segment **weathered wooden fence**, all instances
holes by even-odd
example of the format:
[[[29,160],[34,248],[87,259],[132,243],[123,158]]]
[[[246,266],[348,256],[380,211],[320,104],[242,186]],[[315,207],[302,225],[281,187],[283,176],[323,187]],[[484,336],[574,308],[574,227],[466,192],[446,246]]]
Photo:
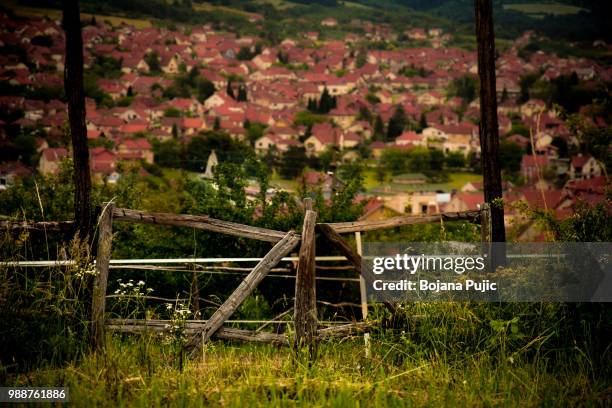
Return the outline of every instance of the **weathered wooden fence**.
[[[480,210],[434,214],[423,216],[402,216],[382,220],[333,223],[317,223],[317,213],[313,210],[311,201],[307,198],[304,203],[305,213],[301,234],[291,231],[285,232],[256,227],[215,219],[205,215],[189,215],[143,212],[130,209],[116,208],[113,203],[105,204],[100,215],[95,279],[92,306],[92,340],[97,348],[103,348],[106,329],[131,333],[166,330],[168,321],[136,319],[106,319],[107,286],[111,262],[113,222],[140,223],[193,228],[269,242],[274,245],[263,258],[258,258],[258,262],[239,285],[208,320],[188,320],[185,325],[186,333],[190,336],[187,346],[196,349],[214,336],[223,339],[270,342],[290,345],[287,335],[255,330],[237,329],[223,326],[245,300],[276,265],[300,244],[295,287],[293,318],[295,329],[294,348],[308,347],[312,355],[319,340],[333,336],[363,332],[367,330],[367,323],[361,322],[324,327],[317,317],[316,279],[323,279],[316,276],[315,261],[323,257],[317,257],[315,251],[316,234],[327,241],[351,266],[357,272],[360,288],[362,317],[366,319],[368,312],[365,281],[361,272],[362,264],[362,251],[361,236],[362,232],[412,225],[445,221],[466,221],[482,225],[482,240],[488,244],[491,240],[490,206],[485,203]],[[3,229],[56,229],[63,230],[69,227],[70,222],[50,223],[4,223],[0,224]],[[352,248],[342,235],[354,233],[356,249]],[[194,292],[200,291],[195,283]],[[243,271],[247,268],[232,268]]]

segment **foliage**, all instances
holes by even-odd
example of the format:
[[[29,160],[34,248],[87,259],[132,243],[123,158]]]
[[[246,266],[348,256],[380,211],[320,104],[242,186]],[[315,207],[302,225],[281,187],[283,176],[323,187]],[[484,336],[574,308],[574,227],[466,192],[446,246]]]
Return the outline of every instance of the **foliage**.
[[[386,141],[391,141],[401,135],[404,130],[406,126],[407,120],[405,112],[401,105],[397,105],[393,115],[392,116],[389,121],[387,129],[387,136]]]
[[[327,88],[324,89],[319,100],[309,100],[308,102],[307,109],[311,112],[321,114],[327,114],[331,110],[336,108],[337,104],[337,99],[335,96],[331,96]]]
[[[153,51],[148,53],[147,53],[144,58],[144,59],[147,64],[149,68],[149,71],[154,74],[158,74],[161,73],[161,62],[160,57],[157,51]]]
[[[431,158],[430,152],[427,148],[417,147],[409,150],[389,148],[384,150],[380,161],[382,165],[388,173],[395,175],[408,172],[422,172],[432,169]]]
[[[190,72],[176,75],[172,84],[164,90],[163,95],[167,98],[176,98],[174,97],[190,98],[194,96],[201,102],[203,102],[211,96],[213,95],[216,90],[214,84],[207,79],[201,76],[198,68],[194,67]]]
[[[247,120],[244,125],[244,127],[247,131],[247,138],[253,147],[256,140],[263,136],[265,130],[267,125],[261,123],[253,122],[253,123]]]
[[[306,153],[304,147],[300,146],[289,146],[288,150],[282,155],[282,157],[279,168],[279,172],[282,177],[287,179],[291,179],[295,178],[300,175],[303,169],[305,168],[307,159]]]
[[[465,167],[466,163],[466,159],[464,154],[461,152],[449,152],[446,157],[445,159],[446,165],[450,168],[461,168]]]
[[[407,77],[413,77],[417,76],[422,77],[426,77],[428,76],[432,73],[423,67],[415,67],[414,63],[409,65],[410,66],[405,66],[401,68],[398,72],[398,73]]]
[[[94,62],[88,71],[89,72],[99,77],[106,78],[119,78],[121,74],[122,61],[114,59],[113,57],[104,55],[97,55],[94,60]]]
[[[174,118],[179,118],[182,116],[182,112],[177,108],[170,106],[164,110],[163,116],[165,117]]]
[[[520,145],[513,142],[506,141],[502,141],[500,144],[500,162],[502,166],[502,169],[511,172],[518,172],[520,169],[521,162],[524,152]]]
[[[608,127],[599,127],[594,125],[577,114],[572,114],[567,119],[568,127],[571,133],[576,136],[580,144],[580,151],[585,154],[590,154],[608,169],[612,168],[612,152],[609,147],[612,143],[612,128]]]
[[[474,76],[469,74],[465,74],[460,77],[453,80],[449,88],[448,92],[449,96],[455,96],[459,97],[463,100],[466,105],[473,101],[477,97],[478,87],[478,81]]]
[[[311,127],[315,124],[319,123],[323,123],[327,121],[327,119],[325,116],[309,112],[310,111],[301,111],[296,114],[293,124],[296,126],[302,126]]]

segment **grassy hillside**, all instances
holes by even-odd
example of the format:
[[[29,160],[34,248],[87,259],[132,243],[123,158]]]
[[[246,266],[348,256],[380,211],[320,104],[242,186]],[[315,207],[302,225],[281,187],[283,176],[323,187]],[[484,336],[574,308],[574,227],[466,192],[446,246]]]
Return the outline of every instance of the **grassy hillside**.
[[[142,25],[141,21],[151,19],[172,22],[197,24],[212,23],[225,25],[246,34],[262,33],[247,21],[252,12],[265,15],[264,31],[270,33],[270,39],[317,29],[333,38],[339,37],[341,33],[356,30],[348,24],[355,19],[389,24],[399,32],[411,27],[440,27],[459,36],[473,34],[473,0],[353,0],[348,2],[332,0],[311,1],[307,0],[242,0],[214,1],[121,0],[111,0],[104,2],[81,0],[82,11],[93,14],[135,19],[136,24]],[[494,4],[495,10],[496,33],[499,38],[513,39],[526,30],[535,30],[552,38],[589,41],[601,38],[610,40],[606,17],[610,15],[611,2],[560,1],[496,0]],[[60,0],[19,0],[14,4],[8,3],[9,7],[31,16],[36,13],[33,8],[44,9],[47,14],[51,15],[49,10],[61,8]],[[332,30],[320,26],[320,21],[326,17],[335,17],[342,24]]]

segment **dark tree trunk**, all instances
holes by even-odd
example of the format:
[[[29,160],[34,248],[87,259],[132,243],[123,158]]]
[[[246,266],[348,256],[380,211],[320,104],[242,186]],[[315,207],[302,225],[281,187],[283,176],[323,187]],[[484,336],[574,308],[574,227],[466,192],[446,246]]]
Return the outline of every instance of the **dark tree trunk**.
[[[505,242],[504,213],[501,203],[502,193],[501,170],[500,162],[496,91],[495,56],[492,0],[475,0],[475,11],[476,33],[478,49],[478,68],[480,83],[480,104],[481,110],[479,132],[481,148],[481,160],[483,172],[484,196],[486,202],[491,204],[491,227],[492,231],[491,238],[493,242]]]
[[[91,190],[91,181],[85,117],[85,101],[83,83],[83,48],[79,7],[78,0],[63,0],[63,28],[65,32],[65,58],[64,81],[65,92],[68,102],[68,112],[73,151],[75,195],[75,222],[78,233],[81,239],[91,236],[92,222],[92,214],[90,194]]]

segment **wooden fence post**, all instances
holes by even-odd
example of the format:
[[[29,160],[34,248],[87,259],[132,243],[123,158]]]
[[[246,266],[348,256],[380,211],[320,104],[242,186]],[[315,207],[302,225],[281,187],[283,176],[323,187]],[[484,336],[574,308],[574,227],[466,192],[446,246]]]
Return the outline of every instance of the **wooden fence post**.
[[[491,212],[491,208],[490,203],[485,202],[481,206],[480,220],[481,226],[481,234],[482,248],[483,254],[486,258],[485,262],[487,270],[490,270],[492,265],[492,246],[491,248],[492,240],[492,231]]]
[[[99,232],[97,253],[96,266],[96,275],[94,281],[92,304],[92,336],[93,344],[96,350],[102,349],[104,345],[104,327],[105,321],[104,317],[105,309],[107,285],[112,245],[112,223],[114,204],[109,202],[103,209],[99,221]]]
[[[191,304],[193,311],[193,319],[200,319],[201,316],[199,299],[200,297],[198,277],[198,273],[195,264],[190,264],[189,267],[193,272],[192,280],[191,285],[191,294],[192,304]]]
[[[296,277],[294,312],[295,334],[294,346],[297,352],[304,345],[308,346],[311,358],[315,356],[316,346],[317,324],[316,295],[315,264],[315,229],[317,214],[312,208],[312,199],[305,199],[305,213],[302,234],[302,240],[299,255],[299,260]]]
[[[366,320],[368,315],[367,292],[366,286],[366,282],[362,274],[359,274],[360,292],[361,306],[362,316],[362,320]],[[356,244],[357,254],[362,257],[363,256],[362,239],[360,231],[355,231],[355,240]],[[366,358],[370,358],[371,354],[370,337],[369,333],[364,333],[364,341]]]

